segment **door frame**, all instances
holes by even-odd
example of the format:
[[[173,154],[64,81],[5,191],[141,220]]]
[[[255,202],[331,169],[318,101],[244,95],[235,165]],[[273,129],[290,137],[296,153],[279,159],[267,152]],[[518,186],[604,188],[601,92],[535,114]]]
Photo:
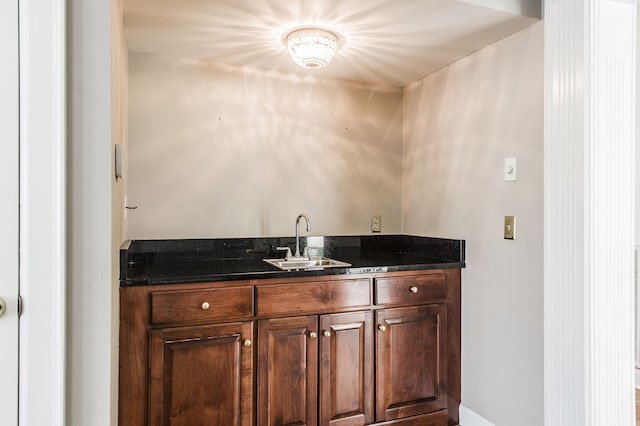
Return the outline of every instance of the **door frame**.
[[[4,313],[0,319],[0,340],[3,348],[0,352],[0,375],[2,379],[0,391],[0,411],[3,424],[18,425],[18,418],[19,318],[18,314],[19,302],[19,82],[18,0],[10,0],[2,3],[0,7],[0,50],[3,54],[3,59],[0,63],[0,128],[3,151],[0,159],[2,174],[0,182],[0,242],[0,253],[2,276],[0,283],[0,296],[6,304]]]
[[[65,426],[66,266],[66,73],[66,0],[18,0],[19,7],[20,117],[20,290],[23,301],[23,313],[20,321],[19,422],[20,426],[33,426],[45,424],[56,426]]]
[[[545,101],[544,178],[544,396],[545,425],[635,425],[635,403],[633,377],[633,282],[635,115],[636,0],[545,0]]]
[[[25,309],[38,305],[38,301],[61,303],[55,312],[39,312],[40,322],[35,317],[30,319],[30,326],[23,337],[29,353],[36,353],[34,347],[26,344],[37,341],[37,336],[47,336],[46,332],[53,332],[55,343],[53,361],[49,359],[28,358],[21,368],[21,374],[24,368],[33,371],[40,367],[53,365],[52,371],[33,379],[27,373],[21,395],[24,402],[24,390],[38,392],[38,387],[34,384],[43,380],[49,385],[42,387],[47,393],[47,400],[31,399],[27,400],[32,412],[40,411],[57,414],[49,419],[51,425],[64,425],[64,411],[52,411],[52,401],[62,401],[64,396],[64,352],[64,305],[64,229],[65,205],[64,201],[65,187],[61,176],[64,170],[64,125],[65,120],[64,99],[64,40],[65,34],[64,11],[64,0],[21,0],[21,6],[25,4],[37,4],[45,10],[52,8],[56,13],[41,13],[41,19],[46,16],[49,20],[43,28],[21,21],[21,34],[28,32],[34,34],[33,42],[40,36],[41,45],[46,44],[41,38],[47,38],[46,47],[35,48],[29,47],[31,51],[42,53],[53,53],[39,59],[52,66],[40,68],[54,73],[42,72],[29,75],[34,91],[37,91],[35,81],[54,80],[52,86],[55,90],[43,93],[48,100],[42,103],[52,113],[49,119],[58,123],[55,133],[45,139],[51,143],[56,155],[46,171],[39,171],[34,168],[24,171],[28,176],[42,180],[49,179],[49,184],[54,185],[53,196],[57,203],[46,204],[46,212],[53,211],[53,228],[59,231],[54,242],[49,242],[48,247],[56,249],[60,256],[53,260],[42,261],[42,265],[53,264],[54,268],[53,282],[47,278],[47,285],[41,285],[48,295],[32,293],[25,300]],[[545,183],[545,377],[545,400],[549,403],[545,405],[547,423],[552,424],[551,419],[566,415],[572,422],[565,424],[578,424],[577,418],[572,416],[583,412],[586,403],[591,411],[593,400],[584,398],[586,394],[584,381],[580,381],[583,372],[591,366],[593,360],[589,358],[585,359],[577,366],[573,366],[570,351],[552,345],[554,337],[575,336],[575,330],[582,330],[581,337],[589,337],[594,331],[585,327],[586,318],[582,316],[565,317],[562,310],[567,306],[573,306],[581,311],[589,309],[589,304],[584,298],[584,288],[579,285],[583,277],[574,278],[569,289],[565,286],[555,287],[557,277],[561,278],[563,273],[570,273],[568,264],[551,265],[553,251],[559,251],[563,246],[558,243],[556,236],[548,233],[547,226],[559,217],[556,212],[576,206],[566,206],[565,201],[572,198],[554,198],[551,191],[560,191],[553,188],[557,183]],[[546,0],[545,5],[545,18],[553,16],[560,20],[560,25],[549,30],[545,29],[545,39],[554,41],[557,45],[574,34],[562,34],[563,28],[571,28],[572,22],[580,28],[584,28],[584,21],[576,22],[584,17],[572,16],[570,12],[558,10],[558,0]],[[573,162],[582,160],[581,153],[567,153],[566,157],[545,149],[545,173],[552,168],[562,172],[568,163],[573,168],[566,173],[581,180],[590,178],[590,170],[580,170]],[[553,380],[551,367],[562,362],[573,367],[562,377],[556,392],[552,388]],[[566,100],[575,95],[564,92],[554,92],[550,84],[545,89],[549,102]],[[545,65],[546,72],[551,75],[559,65],[566,62],[563,58],[564,51],[554,59],[548,56]],[[24,254],[28,271],[37,272],[38,259],[29,252]],[[102,383],[87,383],[87,387],[76,391],[87,394],[102,394],[99,388]],[[547,117],[562,120],[566,117],[560,109],[552,109],[548,103],[545,107]],[[545,145],[552,149],[553,142],[561,138],[548,134],[545,137]],[[90,157],[99,163],[107,161],[97,149]],[[26,192],[22,196],[32,201],[31,208],[35,210],[35,194]],[[27,287],[36,287],[36,281],[30,275],[23,284]],[[632,341],[632,332],[619,331],[616,335]],[[103,408],[113,403],[108,400],[99,400],[92,404]],[[96,249],[98,253],[109,252],[100,246],[100,240],[88,248]],[[577,406],[572,404],[571,390],[577,391],[576,397],[582,400]],[[37,224],[26,223],[24,228],[33,233],[38,230]],[[100,8],[100,6],[88,1],[85,7],[91,10]],[[571,7],[581,8],[582,0],[573,0]],[[585,229],[577,229],[571,225],[577,232],[576,237],[584,237]],[[88,34],[103,30],[88,27],[83,30]],[[566,70],[569,79],[575,79],[575,70]],[[100,357],[94,353],[89,353],[90,363]],[[86,72],[92,75],[99,74],[101,70],[93,69]],[[573,119],[569,117],[565,125],[568,131]],[[583,346],[579,345],[574,353],[583,353]],[[37,131],[35,123],[31,122],[28,126]],[[631,305],[623,307],[625,311],[631,312]],[[54,321],[45,324],[44,320],[53,317]],[[629,381],[633,380],[631,368],[629,368]],[[32,140],[34,149],[40,142]],[[555,396],[559,396],[556,404],[551,400]],[[624,290],[612,292],[627,295]],[[560,296],[561,300],[553,299],[554,294]],[[567,294],[559,294],[562,289],[567,290]],[[605,224],[597,225],[602,229],[606,229]],[[560,157],[570,161],[556,161]],[[629,350],[628,358],[632,361],[632,354]],[[110,117],[103,117],[102,120],[110,121]],[[20,86],[30,84],[25,80]],[[582,265],[579,270],[588,270]],[[550,130],[548,122],[544,125]],[[567,345],[576,343],[566,341]],[[75,178],[89,177],[84,175]],[[22,424],[38,424],[35,422]],[[583,75],[579,69],[578,75]],[[604,163],[609,160],[601,159]]]

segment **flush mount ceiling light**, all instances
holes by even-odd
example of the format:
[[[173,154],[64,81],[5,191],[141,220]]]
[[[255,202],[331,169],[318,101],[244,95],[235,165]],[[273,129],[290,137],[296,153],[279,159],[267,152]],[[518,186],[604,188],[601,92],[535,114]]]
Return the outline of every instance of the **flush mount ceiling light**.
[[[283,38],[293,62],[306,69],[315,69],[324,67],[332,61],[340,44],[339,36],[332,32],[320,28],[310,27],[305,27],[292,30],[286,34]]]

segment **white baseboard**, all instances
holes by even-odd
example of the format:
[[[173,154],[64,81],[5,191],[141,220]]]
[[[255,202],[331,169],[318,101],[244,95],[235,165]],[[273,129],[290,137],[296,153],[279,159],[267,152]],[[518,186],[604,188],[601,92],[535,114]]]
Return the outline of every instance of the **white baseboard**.
[[[635,387],[636,389],[640,389],[640,369],[636,368],[634,369],[635,375]]]
[[[489,421],[473,411],[461,404],[459,408],[460,426],[496,426]]]

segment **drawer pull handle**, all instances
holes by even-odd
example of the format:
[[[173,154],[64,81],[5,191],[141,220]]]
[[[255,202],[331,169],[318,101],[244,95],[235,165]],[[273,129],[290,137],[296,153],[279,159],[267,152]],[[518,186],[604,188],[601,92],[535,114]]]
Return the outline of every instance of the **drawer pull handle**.
[[[409,288],[410,292],[411,292],[415,294],[418,292],[418,288],[416,286],[412,286]]]
[[[248,339],[244,341],[244,346],[248,347],[252,345],[252,341]]]
[[[309,335],[310,338],[313,339],[317,338],[317,333],[315,332],[310,332]]]
[[[379,331],[384,332],[386,331],[386,326],[384,325],[379,325],[378,327]]]
[[[331,337],[331,332],[329,330],[325,330],[323,333],[324,337]]]
[[[210,308],[210,304],[206,301],[202,303],[201,308],[204,310],[208,310]]]

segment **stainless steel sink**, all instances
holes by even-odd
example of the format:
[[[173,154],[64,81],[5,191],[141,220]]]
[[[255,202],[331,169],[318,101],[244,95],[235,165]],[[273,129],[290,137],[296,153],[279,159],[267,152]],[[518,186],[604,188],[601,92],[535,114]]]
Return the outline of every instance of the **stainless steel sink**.
[[[328,258],[322,257],[321,258],[303,259],[292,259],[288,260],[284,259],[262,259],[266,262],[280,269],[285,270],[312,269],[318,269],[342,267],[348,267],[352,264]]]

